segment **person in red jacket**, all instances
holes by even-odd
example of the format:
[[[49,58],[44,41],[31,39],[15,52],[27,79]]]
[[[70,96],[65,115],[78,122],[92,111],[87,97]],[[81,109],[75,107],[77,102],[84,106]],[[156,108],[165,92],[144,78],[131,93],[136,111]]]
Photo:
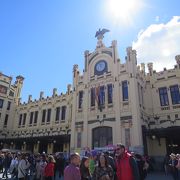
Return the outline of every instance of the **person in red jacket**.
[[[48,162],[45,168],[44,172],[45,180],[53,180],[54,174],[54,165],[55,161],[53,156],[51,155],[49,156],[48,157]]]
[[[116,153],[116,170],[117,180],[140,180],[139,172],[137,164],[135,160],[130,153],[129,153],[125,150],[125,146],[122,144],[117,144]]]

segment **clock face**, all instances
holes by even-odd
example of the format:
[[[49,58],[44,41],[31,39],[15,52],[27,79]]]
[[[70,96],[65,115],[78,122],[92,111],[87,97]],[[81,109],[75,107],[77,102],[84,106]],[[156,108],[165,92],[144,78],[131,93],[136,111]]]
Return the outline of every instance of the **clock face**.
[[[97,63],[96,66],[96,70],[100,72],[104,70],[106,66],[105,62],[103,61],[101,61]]]

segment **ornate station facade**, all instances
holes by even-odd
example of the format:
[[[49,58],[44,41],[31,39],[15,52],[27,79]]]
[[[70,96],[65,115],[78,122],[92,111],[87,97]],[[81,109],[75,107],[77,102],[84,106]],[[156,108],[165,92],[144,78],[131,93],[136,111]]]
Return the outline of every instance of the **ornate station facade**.
[[[0,76],[0,148],[20,149],[25,151],[40,152],[44,151],[50,153],[60,151],[68,152],[77,151],[88,148],[92,149],[99,147],[103,147],[121,142],[130,150],[142,153],[147,153],[152,156],[164,156],[167,152],[180,152],[180,55],[175,56],[176,63],[173,69],[165,69],[160,72],[154,71],[152,62],[147,64],[148,72],[145,71],[145,64],[137,65],[136,51],[129,47],[127,49],[127,54],[125,58],[125,63],[122,63],[118,55],[117,42],[113,40],[110,47],[106,47],[103,42],[103,33],[97,34],[97,45],[94,52],[85,51],[84,56],[84,69],[82,73],[78,68],[78,64],[73,66],[73,81],[72,85],[68,85],[66,93],[57,94],[57,89],[53,89],[53,93],[51,97],[45,97],[42,91],[38,100],[32,100],[32,96],[30,95],[27,103],[21,103],[20,96],[24,78],[17,75],[15,83],[12,83],[12,78],[1,73]]]

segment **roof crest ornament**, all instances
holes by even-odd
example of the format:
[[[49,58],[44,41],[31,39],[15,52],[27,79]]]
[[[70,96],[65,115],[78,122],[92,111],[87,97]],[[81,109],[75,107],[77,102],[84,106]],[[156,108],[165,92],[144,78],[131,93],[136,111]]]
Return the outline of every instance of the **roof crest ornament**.
[[[104,47],[104,45],[102,41],[104,37],[104,34],[107,32],[111,32],[107,29],[103,28],[102,30],[100,29],[97,31],[96,32],[95,36],[98,40],[97,44],[97,48]]]

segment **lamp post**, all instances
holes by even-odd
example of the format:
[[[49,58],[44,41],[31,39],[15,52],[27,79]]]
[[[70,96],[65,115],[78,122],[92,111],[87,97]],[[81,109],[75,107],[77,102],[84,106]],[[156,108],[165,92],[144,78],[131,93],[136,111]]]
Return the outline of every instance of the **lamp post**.
[[[159,145],[160,147],[161,145],[160,138],[157,134],[153,134],[152,132],[151,139],[153,140],[157,140]]]
[[[0,149],[3,149],[3,142],[1,142],[0,145]]]
[[[24,140],[23,145],[23,150],[27,149],[26,148],[26,142]]]

